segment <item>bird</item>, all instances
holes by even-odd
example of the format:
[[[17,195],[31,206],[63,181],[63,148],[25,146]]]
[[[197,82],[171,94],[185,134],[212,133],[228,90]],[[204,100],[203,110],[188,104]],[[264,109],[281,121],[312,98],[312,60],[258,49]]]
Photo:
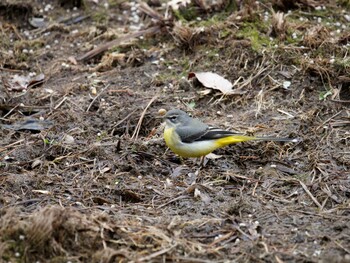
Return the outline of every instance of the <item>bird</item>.
[[[215,150],[231,144],[248,141],[269,141],[292,142],[300,142],[299,138],[291,139],[293,138],[265,137],[260,137],[250,136],[235,132],[209,126],[198,119],[190,117],[186,112],[178,109],[171,109],[164,115],[165,123],[164,134],[163,134],[166,145],[176,154],[182,157],[203,157]]]

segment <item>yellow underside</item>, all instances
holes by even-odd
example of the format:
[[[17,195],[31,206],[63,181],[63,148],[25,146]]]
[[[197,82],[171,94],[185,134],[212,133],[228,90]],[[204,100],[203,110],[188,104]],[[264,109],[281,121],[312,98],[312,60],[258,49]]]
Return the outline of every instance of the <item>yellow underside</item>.
[[[257,139],[254,137],[247,136],[241,135],[233,135],[215,140],[197,141],[190,143],[182,143],[178,135],[174,132],[175,128],[168,128],[164,130],[164,138],[167,145],[172,151],[180,156],[185,157],[199,157],[204,156],[208,154],[216,149],[232,144]]]

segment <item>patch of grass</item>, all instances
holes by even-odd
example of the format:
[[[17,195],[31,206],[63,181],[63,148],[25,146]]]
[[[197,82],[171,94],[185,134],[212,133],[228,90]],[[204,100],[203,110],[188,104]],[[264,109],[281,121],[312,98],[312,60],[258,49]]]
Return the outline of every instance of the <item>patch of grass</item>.
[[[349,70],[350,68],[350,58],[348,57],[344,58],[336,58],[334,62],[334,65],[337,69],[342,70]]]
[[[350,8],[350,0],[337,0],[337,4],[341,6],[346,8]]]
[[[162,73],[157,75],[152,82],[159,86],[169,82],[170,81],[175,79],[179,79],[180,78],[180,74],[177,73],[173,70],[172,70],[165,72],[165,71]]]
[[[108,16],[105,10],[102,11],[94,12],[92,16],[92,19],[98,24],[106,24],[108,21]]]
[[[224,22],[227,18],[228,17],[228,13],[223,12],[214,15],[205,20],[198,21],[198,24],[196,24],[200,27],[209,27],[214,25],[217,26]]]
[[[222,39],[223,39],[229,36],[230,34],[231,36],[232,31],[226,28],[222,28],[224,29],[220,30],[219,34],[219,38]]]
[[[238,10],[238,6],[237,1],[231,0],[229,0],[224,8],[225,11],[231,13]]]
[[[174,10],[174,14],[177,19],[177,20],[185,22],[186,21],[192,21],[196,19],[199,15],[199,14],[196,7],[194,6],[188,6],[185,8],[179,8],[178,10]]]
[[[237,33],[237,37],[244,39],[249,39],[253,50],[259,52],[265,47],[271,46],[273,43],[268,36],[265,35],[262,31],[263,28],[258,27],[255,23],[247,22],[249,23],[244,23],[244,25],[239,29]]]
[[[121,4],[126,2],[129,0],[108,0],[108,3],[110,7],[117,7]]]
[[[15,42],[14,47],[15,50],[19,50],[22,51],[24,49],[34,49],[32,50],[38,49],[44,47],[45,43],[43,40],[21,40],[23,41],[19,41]]]
[[[327,91],[323,91],[319,93],[319,100],[322,101],[326,100],[328,96],[332,95],[333,94],[331,90],[325,90]]]
[[[140,49],[143,50],[143,49],[147,50],[153,47],[157,46],[157,44],[161,41],[160,39],[152,38],[143,38],[145,39],[140,39],[135,42],[134,46],[136,46]]]

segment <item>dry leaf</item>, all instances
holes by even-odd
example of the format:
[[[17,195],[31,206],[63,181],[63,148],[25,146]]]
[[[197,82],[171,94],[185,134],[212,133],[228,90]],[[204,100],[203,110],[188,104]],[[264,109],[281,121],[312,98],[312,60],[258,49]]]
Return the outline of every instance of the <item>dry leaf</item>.
[[[213,153],[210,153],[204,157],[208,158],[207,159],[215,160],[223,157],[221,156],[223,155],[217,155]]]
[[[191,0],[172,0],[168,2],[168,6],[172,6],[170,7],[174,10],[177,10],[181,7],[179,6],[184,6],[184,7],[191,3]]]
[[[27,89],[43,83],[44,81],[45,75],[41,73],[41,74],[38,75],[33,77],[29,76],[21,76],[16,74],[10,79],[2,78],[3,83],[7,90],[12,91],[16,91],[20,92]]]
[[[215,73],[211,72],[192,72],[188,74],[188,79],[190,79],[194,77],[204,86],[208,88],[219,90],[221,92],[225,95],[227,95],[238,94],[231,88],[233,88],[233,84],[229,81],[221,76]]]

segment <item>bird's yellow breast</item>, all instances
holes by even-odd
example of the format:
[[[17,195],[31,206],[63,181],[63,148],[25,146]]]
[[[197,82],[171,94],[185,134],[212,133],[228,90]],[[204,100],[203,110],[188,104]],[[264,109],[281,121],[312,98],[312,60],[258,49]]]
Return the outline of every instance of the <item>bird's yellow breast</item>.
[[[175,128],[168,128],[166,127],[164,131],[164,139],[166,143],[166,144],[170,149],[174,148],[176,144],[175,140],[176,138],[177,136],[175,132],[174,131]],[[174,136],[175,138],[173,138]],[[179,139],[178,137],[177,139]]]
[[[216,141],[202,141],[187,143],[182,142],[178,134],[175,131],[175,127],[170,127],[172,128],[165,128],[164,133],[164,137],[166,144],[172,151],[180,156],[185,157],[200,157],[206,155],[211,152],[218,147],[217,146],[215,142]]]

